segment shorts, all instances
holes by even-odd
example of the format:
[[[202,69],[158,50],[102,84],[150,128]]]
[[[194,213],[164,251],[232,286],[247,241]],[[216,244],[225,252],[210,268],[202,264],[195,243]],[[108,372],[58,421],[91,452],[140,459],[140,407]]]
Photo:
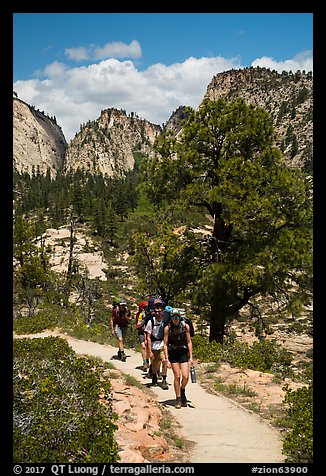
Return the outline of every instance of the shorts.
[[[140,343],[144,343],[145,339],[145,338],[144,334],[138,334],[138,339]]]
[[[189,354],[188,349],[176,349],[178,350],[174,350],[168,351],[168,356],[170,363],[181,363],[188,362],[189,360]]]
[[[161,349],[157,350],[152,350],[153,356],[152,362],[159,362],[164,359],[164,351],[162,347]]]
[[[121,337],[125,338],[127,334],[128,328],[127,326],[121,327],[120,327],[116,324],[114,328],[115,333],[117,337],[117,338],[121,338]]]

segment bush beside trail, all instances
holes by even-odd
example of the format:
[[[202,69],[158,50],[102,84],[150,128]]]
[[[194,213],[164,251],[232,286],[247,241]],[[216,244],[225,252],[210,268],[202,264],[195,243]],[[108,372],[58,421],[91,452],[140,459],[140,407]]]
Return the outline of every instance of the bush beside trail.
[[[105,406],[99,403],[99,395],[108,397],[111,392],[111,383],[101,375],[103,370],[94,359],[78,358],[65,340],[57,337],[49,337],[42,339],[18,339],[14,341],[14,410],[13,414],[14,448],[14,462],[34,463],[33,462],[51,463],[59,461],[63,463],[118,462],[118,449],[114,437],[117,415],[113,412],[111,404],[107,399]]]
[[[215,342],[208,342],[203,336],[194,336],[192,339],[194,350],[194,354],[197,359],[207,362],[212,362],[219,363],[226,362],[235,367],[243,368],[247,368],[264,372],[271,372],[280,373],[288,376],[291,372],[290,366],[292,359],[291,353],[279,347],[274,340],[268,341],[264,340],[254,343],[250,346],[247,344],[236,341],[223,344]]]
[[[313,386],[312,384],[307,387],[304,387],[295,391],[287,390],[285,401],[287,405],[287,417],[290,424],[290,429],[284,439],[283,444],[283,452],[287,457],[289,462],[302,463],[313,463]]]

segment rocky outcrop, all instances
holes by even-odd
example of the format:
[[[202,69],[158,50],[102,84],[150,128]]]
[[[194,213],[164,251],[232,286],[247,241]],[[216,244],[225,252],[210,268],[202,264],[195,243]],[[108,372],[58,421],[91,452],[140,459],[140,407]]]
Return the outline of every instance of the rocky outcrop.
[[[250,67],[242,69],[226,71],[215,75],[208,86],[203,102],[208,99],[214,101],[220,98],[233,99],[240,97],[247,102],[266,109],[273,119],[276,145],[283,151],[286,164],[293,167],[312,166],[313,132],[313,83],[312,74],[299,71],[295,73],[285,71],[280,74],[275,71],[259,67]]]
[[[179,106],[172,114],[164,126],[164,131],[171,131],[176,135],[181,130],[181,126],[180,122],[185,119],[186,119],[186,114],[185,112],[186,106]]]
[[[128,116],[125,111],[112,108],[111,109],[103,110],[100,117],[95,121],[89,122],[82,126],[81,130],[70,143],[66,154],[64,171],[69,172],[77,170],[87,171],[91,173],[97,173],[109,176],[121,176],[126,171],[134,168],[136,154],[149,155],[152,153],[152,147],[156,138],[161,132],[161,127],[144,120],[133,114]]]
[[[46,174],[49,169],[52,177],[56,175],[57,171],[62,167],[65,155],[67,144],[61,128],[56,123],[55,118],[51,118],[22,101],[14,97],[13,102],[13,163],[14,169],[20,173],[26,172],[30,174],[38,171],[42,174]]]
[[[113,389],[112,396],[112,402],[114,411],[119,415],[118,428],[115,434],[115,438],[119,446],[119,455],[123,463],[171,462],[173,450],[163,436],[159,436],[160,431],[160,420],[163,418],[161,412],[153,398],[146,394],[137,387],[126,385],[120,372],[110,370],[108,372]]]

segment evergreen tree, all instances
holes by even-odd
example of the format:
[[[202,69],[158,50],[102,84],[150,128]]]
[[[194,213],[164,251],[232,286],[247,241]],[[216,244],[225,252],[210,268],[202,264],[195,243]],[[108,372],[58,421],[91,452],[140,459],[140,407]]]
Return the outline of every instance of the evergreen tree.
[[[101,198],[95,201],[94,212],[94,226],[99,236],[100,236],[104,237],[106,233],[106,206],[103,198]]]
[[[206,309],[210,324],[210,339],[222,342],[226,323],[236,315],[245,305],[254,302],[256,296],[268,296],[273,300],[288,306],[308,303],[311,298],[312,252],[312,200],[309,182],[300,170],[287,168],[282,164],[280,151],[274,147],[272,119],[264,110],[238,99],[232,102],[221,100],[206,103],[197,111],[187,109],[187,118],[182,124],[182,132],[177,139],[170,134],[161,135],[156,145],[157,157],[143,160],[142,168],[144,181],[141,189],[157,204],[180,201],[186,212],[194,206],[211,217],[213,227],[210,241],[201,243],[206,252],[193,294],[193,302]]]
[[[23,215],[16,215],[14,220],[13,239],[14,275],[14,291],[20,302],[24,302],[27,306],[29,310],[29,314],[32,315],[38,303],[41,298],[42,292],[47,286],[51,278],[49,270],[48,257],[45,253],[44,247],[37,246],[35,238],[35,229],[33,225],[29,223]]]
[[[139,278],[139,285],[140,291],[146,294],[149,289],[151,293],[160,295],[166,303],[170,303],[184,291],[189,284],[196,282],[196,277],[199,271],[198,250],[196,249],[194,236],[189,233],[183,233],[182,236],[175,232],[173,225],[167,221],[163,221],[162,223],[158,223],[154,231],[142,232],[135,233],[133,237],[135,253],[131,258],[131,262],[137,266]]]
[[[108,204],[106,214],[106,236],[111,246],[113,246],[117,231],[117,215],[114,210],[112,206],[112,202],[111,200]]]

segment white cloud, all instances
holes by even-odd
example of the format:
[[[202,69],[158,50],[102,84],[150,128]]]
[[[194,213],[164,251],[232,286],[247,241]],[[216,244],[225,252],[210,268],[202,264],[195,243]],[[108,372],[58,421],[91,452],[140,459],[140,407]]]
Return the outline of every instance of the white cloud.
[[[56,116],[57,122],[62,128],[68,142],[80,129],[80,124],[99,117],[101,110],[113,107],[136,113],[141,117],[157,124],[165,123],[176,108],[182,104],[196,108],[202,100],[208,85],[215,74],[232,68],[237,69],[242,67],[238,58],[208,57],[198,58],[190,57],[182,63],[176,63],[171,65],[155,64],[143,71],[138,70],[131,60],[121,61],[111,58],[86,66],[71,68],[61,63],[55,62],[47,66],[43,72],[47,78],[15,82],[13,88],[17,93],[19,98],[52,116]],[[280,64],[270,59],[258,59],[254,63],[282,71],[283,69],[295,71],[299,69],[312,70],[312,59],[308,54],[304,53]]]
[[[142,55],[142,50],[140,45],[137,40],[133,40],[128,44],[121,42],[114,42],[108,43],[101,47],[93,44],[89,45],[86,47],[83,46],[68,48],[65,49],[65,55],[71,60],[78,62],[86,60],[97,60],[110,58],[114,58],[119,59],[124,58],[139,59]]]
[[[82,47],[66,48],[65,51],[65,55],[70,59],[77,62],[89,59],[89,53],[86,47]]]
[[[283,71],[291,71],[294,73],[299,70],[308,72],[313,70],[313,58],[312,51],[304,51],[294,56],[294,58],[283,61],[277,61],[270,57],[266,57],[266,56],[259,58],[252,62],[251,66],[255,67],[259,66],[269,68],[276,71],[280,73]]]
[[[67,69],[66,65],[57,61],[54,61],[54,62],[48,65],[44,68],[43,74],[48,77],[51,78],[56,78],[60,79],[64,74],[66,69]]]
[[[111,57],[114,58],[134,58],[136,59],[142,57],[142,52],[140,44],[134,39],[129,45],[122,42],[114,42],[108,43],[101,48],[95,48],[95,59],[102,59]]]

